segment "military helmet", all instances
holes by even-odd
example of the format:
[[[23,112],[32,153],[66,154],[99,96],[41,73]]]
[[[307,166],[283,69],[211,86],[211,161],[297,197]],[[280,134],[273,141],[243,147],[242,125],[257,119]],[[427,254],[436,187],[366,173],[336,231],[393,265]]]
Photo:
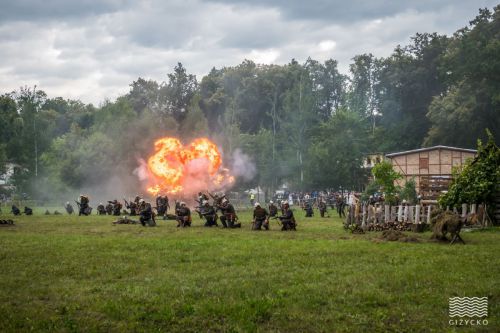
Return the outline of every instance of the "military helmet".
[[[260,203],[256,202],[254,205],[255,208],[260,207]]]

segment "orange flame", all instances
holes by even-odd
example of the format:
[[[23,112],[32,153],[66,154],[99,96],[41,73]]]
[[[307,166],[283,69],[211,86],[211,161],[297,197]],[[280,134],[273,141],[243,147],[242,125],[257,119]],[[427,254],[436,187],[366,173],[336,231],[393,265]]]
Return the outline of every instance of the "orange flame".
[[[147,163],[148,169],[152,175],[149,180],[154,183],[146,190],[155,195],[161,192],[170,193],[177,193],[183,191],[188,187],[199,187],[202,185],[206,188],[191,188],[191,192],[215,188],[219,188],[234,183],[234,179],[226,168],[221,168],[222,163],[221,156],[217,146],[213,142],[206,138],[200,138],[196,139],[185,148],[178,139],[170,137],[159,138],[155,143],[155,153],[149,157]],[[201,161],[201,167],[197,168],[193,167],[195,161]]]

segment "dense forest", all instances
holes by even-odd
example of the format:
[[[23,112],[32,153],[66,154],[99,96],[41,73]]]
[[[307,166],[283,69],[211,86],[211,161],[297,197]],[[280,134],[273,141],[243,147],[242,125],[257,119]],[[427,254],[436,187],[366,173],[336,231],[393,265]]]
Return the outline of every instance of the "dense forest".
[[[119,190],[134,194],[135,178],[133,172],[140,161],[152,152],[154,139],[166,135],[176,136],[187,142],[194,137],[209,136],[222,147],[225,160],[229,161],[237,154],[248,154],[257,171],[254,177],[239,178],[236,187],[262,186],[276,188],[285,182],[295,189],[358,188],[366,182],[361,164],[364,154],[372,152],[391,152],[435,145],[447,145],[474,149],[478,139],[485,137],[487,127],[500,145],[500,5],[493,10],[481,9],[475,19],[451,36],[418,32],[407,46],[397,46],[389,57],[378,58],[369,53],[353,57],[348,76],[339,72],[337,60],[332,59],[322,62],[309,58],[303,64],[293,59],[286,65],[263,65],[247,60],[234,67],[214,68],[199,81],[180,62],[162,83],[140,78],[130,84],[130,91],[114,101],[105,101],[100,106],[86,105],[80,101],[48,96],[40,88],[26,87],[0,96],[0,171],[5,171],[7,161],[20,166],[13,180],[19,193],[27,193],[35,198],[89,188],[112,182],[127,184]]]

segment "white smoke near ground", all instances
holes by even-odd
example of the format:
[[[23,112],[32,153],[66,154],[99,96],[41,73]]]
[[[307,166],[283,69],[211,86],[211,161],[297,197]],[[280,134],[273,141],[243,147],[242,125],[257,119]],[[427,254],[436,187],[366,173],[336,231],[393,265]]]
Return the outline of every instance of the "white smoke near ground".
[[[230,169],[232,174],[237,178],[241,177],[243,180],[248,181],[253,179],[257,172],[256,167],[252,160],[250,156],[244,153],[238,147],[233,153],[231,157],[231,167]]]

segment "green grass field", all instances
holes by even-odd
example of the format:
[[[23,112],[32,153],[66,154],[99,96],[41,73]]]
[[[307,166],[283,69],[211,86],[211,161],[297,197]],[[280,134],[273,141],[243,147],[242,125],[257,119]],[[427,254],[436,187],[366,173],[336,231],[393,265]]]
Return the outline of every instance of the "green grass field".
[[[145,228],[139,225],[112,225],[113,217],[43,216],[44,209],[39,209],[36,216],[23,216],[15,219],[16,227],[0,227],[0,332],[42,331],[81,332],[341,332],[402,332],[485,331],[498,332],[500,328],[500,228],[461,234],[468,245],[450,245],[428,241],[431,233],[415,234],[421,241],[416,243],[388,242],[378,240],[380,233],[353,235],[343,230],[340,218],[306,219],[297,211],[299,226],[297,232],[281,232],[275,222],[270,232],[250,231],[250,212],[239,213],[244,228],[233,230],[203,228],[201,221],[195,216],[193,228],[177,229],[174,221],[160,221],[157,228]],[[488,326],[449,326],[448,298],[454,296],[489,296]]]

